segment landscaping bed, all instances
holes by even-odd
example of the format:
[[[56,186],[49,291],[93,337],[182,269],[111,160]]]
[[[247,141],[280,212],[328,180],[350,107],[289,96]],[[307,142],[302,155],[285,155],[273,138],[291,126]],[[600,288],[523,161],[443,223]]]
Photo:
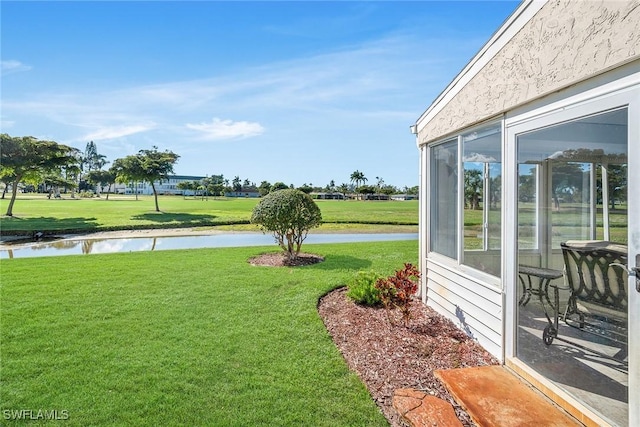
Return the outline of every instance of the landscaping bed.
[[[384,308],[369,307],[356,304],[346,297],[346,288],[340,288],[323,297],[319,303],[318,310],[333,340],[343,355],[350,369],[356,372],[365,384],[372,397],[392,426],[404,426],[392,404],[393,392],[399,388],[415,388],[436,396],[452,404],[458,417],[465,426],[474,425],[467,413],[457,405],[444,387],[433,375],[434,370],[499,364],[497,360],[471,338],[451,322],[418,300],[412,302],[410,322],[405,327],[399,313],[391,312],[392,325]]]

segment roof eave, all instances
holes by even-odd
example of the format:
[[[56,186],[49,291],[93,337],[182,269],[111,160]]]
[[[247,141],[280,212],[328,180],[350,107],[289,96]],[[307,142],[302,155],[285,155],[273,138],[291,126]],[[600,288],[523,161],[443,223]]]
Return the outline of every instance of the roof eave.
[[[497,53],[514,37],[517,32],[521,30],[542,7],[546,4],[547,0],[523,0],[518,7],[493,34],[489,40],[458,74],[453,80],[436,98],[427,109],[417,120],[415,126],[412,130],[417,134],[425,127],[427,123],[437,115],[457,94],[468,82],[472,80]]]

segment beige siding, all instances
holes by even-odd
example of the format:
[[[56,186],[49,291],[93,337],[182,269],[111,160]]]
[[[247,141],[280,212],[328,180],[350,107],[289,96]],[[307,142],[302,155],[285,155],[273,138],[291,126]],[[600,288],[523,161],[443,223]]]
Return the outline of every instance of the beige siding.
[[[465,275],[457,273],[434,262],[427,260],[427,304],[451,320],[475,339],[488,351],[498,358],[502,359],[502,295],[499,289],[488,286]]]
[[[484,68],[465,85],[449,103],[443,106],[435,105],[440,111],[425,125],[421,124],[418,139],[419,143],[425,143],[523,104],[527,102],[558,90],[640,57],[640,0],[624,1],[605,1],[559,0],[547,2],[538,12],[488,63]]]

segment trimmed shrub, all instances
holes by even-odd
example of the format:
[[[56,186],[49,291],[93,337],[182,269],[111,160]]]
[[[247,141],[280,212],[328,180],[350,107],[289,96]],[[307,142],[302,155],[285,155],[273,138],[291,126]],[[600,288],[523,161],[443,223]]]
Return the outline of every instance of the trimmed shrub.
[[[268,194],[254,207],[251,218],[251,223],[258,224],[263,230],[272,232],[276,241],[290,260],[296,259],[299,254],[302,243],[307,236],[309,229],[317,227],[321,224],[322,219],[320,209],[310,196],[299,190],[293,189],[283,189]]]
[[[383,276],[373,271],[359,271],[347,285],[348,290],[346,294],[350,299],[359,304],[370,306],[380,305],[381,301],[379,291],[376,287],[377,280],[383,278]]]

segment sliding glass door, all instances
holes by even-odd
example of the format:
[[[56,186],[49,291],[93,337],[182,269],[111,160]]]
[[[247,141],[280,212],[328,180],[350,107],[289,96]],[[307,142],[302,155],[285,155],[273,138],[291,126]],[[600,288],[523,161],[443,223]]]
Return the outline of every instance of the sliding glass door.
[[[639,415],[634,405],[629,405],[630,385],[637,384],[638,356],[632,352],[637,345],[630,331],[638,331],[638,315],[633,308],[638,306],[634,268],[637,264],[638,242],[631,236],[639,236],[638,194],[640,174],[631,172],[640,168],[636,95],[623,94],[563,109],[509,125],[507,135],[508,156],[516,162],[509,172],[513,180],[507,190],[515,200],[507,207],[506,220],[514,218],[513,239],[507,245],[516,255],[506,258],[515,264],[511,270],[513,297],[507,310],[515,317],[507,323],[511,334],[511,357],[553,391],[559,390],[564,400],[575,402],[572,406],[586,408],[606,423],[616,426],[626,426]]]

